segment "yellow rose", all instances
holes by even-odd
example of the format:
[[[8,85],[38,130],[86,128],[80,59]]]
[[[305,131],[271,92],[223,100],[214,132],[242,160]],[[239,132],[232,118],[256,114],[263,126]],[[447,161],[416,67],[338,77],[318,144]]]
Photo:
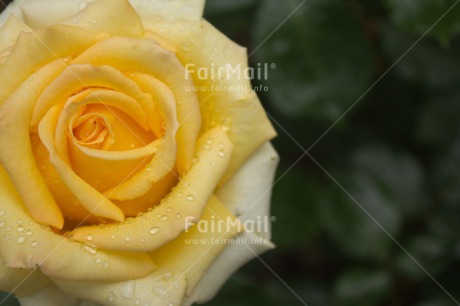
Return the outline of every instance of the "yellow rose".
[[[271,248],[268,217],[270,188],[278,157],[268,142],[275,133],[246,77],[226,73],[230,66],[247,68],[246,50],[231,41],[202,19],[204,0],[108,0],[86,1],[62,0],[15,0],[0,16],[0,258],[0,289],[17,295],[22,305],[77,305],[84,302],[105,305],[188,305],[210,299],[233,272],[251,258]]]

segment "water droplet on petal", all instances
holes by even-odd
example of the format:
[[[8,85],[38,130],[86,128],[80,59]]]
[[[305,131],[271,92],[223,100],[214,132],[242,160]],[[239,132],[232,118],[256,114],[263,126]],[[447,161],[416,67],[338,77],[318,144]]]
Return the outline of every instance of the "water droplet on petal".
[[[130,242],[131,241],[131,237],[129,236],[125,236],[125,239],[123,239],[127,242]]]
[[[0,224],[0,228],[3,228],[5,226],[5,222],[3,221],[1,221]]]
[[[152,227],[149,231],[150,234],[153,235],[154,235],[160,232],[160,228],[158,227]]]
[[[116,299],[116,295],[112,292],[110,292],[107,298],[107,301],[110,303],[114,302]]]
[[[97,252],[97,247],[93,245],[87,244],[82,244],[81,246],[81,250],[85,252],[90,254],[91,255],[95,255]]]
[[[179,213],[177,213],[176,216],[177,219],[180,219],[181,218],[181,214]]]
[[[218,156],[220,157],[224,157],[225,156],[225,152],[223,150],[219,150],[218,152]]]
[[[5,215],[5,211],[4,210],[0,210],[0,217],[4,216]]]
[[[164,222],[168,220],[170,218],[166,215],[163,215],[160,220]]]
[[[33,248],[37,248],[39,244],[37,241],[35,241],[31,243],[31,245]]]
[[[17,228],[18,233],[19,232],[23,232],[24,231],[24,227],[20,226]]]
[[[93,236],[90,234],[86,236],[86,238],[88,241],[92,241],[93,240]]]
[[[195,199],[193,195],[189,194],[190,195],[187,195],[186,199],[189,201],[193,201]]]
[[[22,236],[21,236],[17,238],[17,243],[19,244],[23,244],[26,240],[26,238]]]

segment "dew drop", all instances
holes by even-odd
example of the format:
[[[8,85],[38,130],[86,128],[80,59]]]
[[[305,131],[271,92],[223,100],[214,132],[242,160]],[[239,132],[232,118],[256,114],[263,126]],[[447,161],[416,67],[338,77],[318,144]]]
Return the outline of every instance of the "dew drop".
[[[183,195],[182,191],[181,193],[180,191],[177,195],[178,198],[181,198]]]
[[[81,246],[81,250],[91,255],[93,255],[97,253],[97,249],[96,246],[87,244],[82,244]]]
[[[131,237],[129,236],[125,236],[125,240],[124,238],[125,242],[130,242],[131,241]]]
[[[4,216],[5,215],[5,211],[4,210],[0,210],[0,217]]]
[[[92,241],[93,240],[93,236],[90,234],[86,236],[86,238],[88,241]]]
[[[225,156],[225,152],[223,150],[219,150],[218,152],[218,156],[220,157],[224,157]]]
[[[9,225],[6,229],[6,231],[11,231],[12,227],[10,226]]]
[[[107,298],[107,301],[110,303],[114,302],[116,299],[116,297],[114,293],[112,292],[110,292]]]
[[[35,241],[31,243],[31,245],[33,248],[37,248],[39,244],[37,241]]]
[[[179,213],[177,213],[176,216],[177,219],[180,219],[181,218],[181,214]]]
[[[187,194],[186,200],[189,201],[193,201],[195,199],[193,195],[189,194],[188,196]]]
[[[0,224],[0,228],[3,228],[5,226],[5,222],[3,221],[1,221]]]
[[[27,230],[26,233],[27,236],[30,236],[34,233],[30,230]]]
[[[109,268],[110,265],[109,262],[104,262],[103,265],[104,270],[105,269]]]
[[[160,220],[164,222],[168,220],[170,218],[166,215],[163,215]]]
[[[171,212],[172,210],[172,208],[171,207],[167,207],[166,211],[167,209],[167,212]]]
[[[112,239],[115,239],[115,237],[116,236],[112,235],[111,234],[110,239],[114,240]]]
[[[19,244],[23,244],[26,240],[26,238],[22,236],[21,236],[17,238],[17,243]]]
[[[23,232],[24,231],[24,227],[20,226],[17,228],[18,233],[19,232]]]
[[[208,150],[212,147],[208,144],[206,144],[205,146],[204,144],[204,149],[207,150]]]
[[[149,231],[150,234],[153,235],[154,235],[160,232],[160,228],[158,227],[152,227]]]
[[[101,258],[97,257],[95,261],[97,265],[98,264],[101,264],[102,261]]]

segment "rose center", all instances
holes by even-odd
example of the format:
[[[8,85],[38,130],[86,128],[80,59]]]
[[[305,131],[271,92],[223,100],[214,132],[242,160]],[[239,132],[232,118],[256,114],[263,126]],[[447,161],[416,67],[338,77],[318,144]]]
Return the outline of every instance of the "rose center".
[[[73,129],[73,134],[78,143],[85,146],[97,149],[101,149],[104,145],[105,140],[106,141],[108,133],[109,133],[107,125],[104,119],[99,116],[95,114],[89,114],[79,118],[75,123]]]

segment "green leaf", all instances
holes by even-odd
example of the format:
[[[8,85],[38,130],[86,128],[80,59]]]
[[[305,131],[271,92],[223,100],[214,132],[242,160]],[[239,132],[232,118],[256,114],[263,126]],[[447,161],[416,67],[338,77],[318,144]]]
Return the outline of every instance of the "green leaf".
[[[391,280],[389,273],[384,271],[378,271],[360,268],[352,268],[341,275],[337,281],[335,288],[335,293],[336,305],[345,306],[353,306],[357,305],[364,306],[368,306],[379,305],[379,302],[390,292]]]
[[[446,266],[447,262],[446,251],[448,246],[445,240],[439,238],[433,235],[428,235],[426,236],[418,236],[411,239],[408,243],[404,243],[408,252],[416,259],[419,264],[431,274],[436,275]],[[426,273],[421,269],[417,263],[404,252],[400,252],[396,259],[396,263],[399,270],[404,276],[416,280],[423,280],[427,278]]]
[[[427,39],[416,42],[419,37],[415,35],[403,32],[387,24],[381,24],[380,29],[382,46],[389,65],[398,62],[394,69],[403,79],[415,84],[421,85],[430,89],[443,90],[460,85],[460,57],[456,48],[444,48],[440,45]]]
[[[273,240],[278,247],[283,248],[295,248],[306,243],[319,229],[319,224],[316,210],[316,206],[318,202],[316,199],[321,191],[313,178],[299,168],[293,168],[282,178],[280,183],[275,185],[273,190],[272,215],[277,218],[273,225]],[[284,173],[287,169],[280,169],[279,174]]]
[[[354,153],[350,165],[351,169],[344,169],[336,175],[337,179],[346,190],[356,201],[352,199],[344,192],[338,188],[334,194],[329,194],[319,206],[324,227],[337,244],[348,254],[360,258],[365,258],[373,260],[387,260],[394,243],[388,234],[397,238],[404,220],[408,216],[413,217],[425,210],[423,178],[419,165],[408,155],[394,153],[378,145],[373,146],[369,145],[358,150]]]
[[[449,9],[457,0],[387,0],[390,11],[392,21],[399,26],[415,33],[422,34],[437,22]],[[458,4],[447,14],[446,14],[432,30],[430,34],[443,41],[447,41],[452,36],[460,32],[460,5]]]
[[[419,114],[417,133],[418,138],[425,144],[431,145],[433,148],[438,146],[444,148],[450,145],[456,138],[460,137],[460,122],[458,119],[460,116],[460,92],[456,92],[452,94],[437,95],[429,99],[427,104],[422,109]]]
[[[8,293],[0,291],[0,301],[2,306],[18,306],[20,305],[14,295],[11,295]]]
[[[272,106],[286,116],[293,118],[318,118],[333,121],[358,99],[369,86],[372,78],[371,52],[358,17],[344,1],[336,0],[315,0],[305,1],[295,0],[289,1],[267,0],[260,3],[253,30],[254,44],[253,48],[254,56],[259,62],[276,64],[276,69],[269,71],[268,79],[259,81],[270,89],[268,97]]]

